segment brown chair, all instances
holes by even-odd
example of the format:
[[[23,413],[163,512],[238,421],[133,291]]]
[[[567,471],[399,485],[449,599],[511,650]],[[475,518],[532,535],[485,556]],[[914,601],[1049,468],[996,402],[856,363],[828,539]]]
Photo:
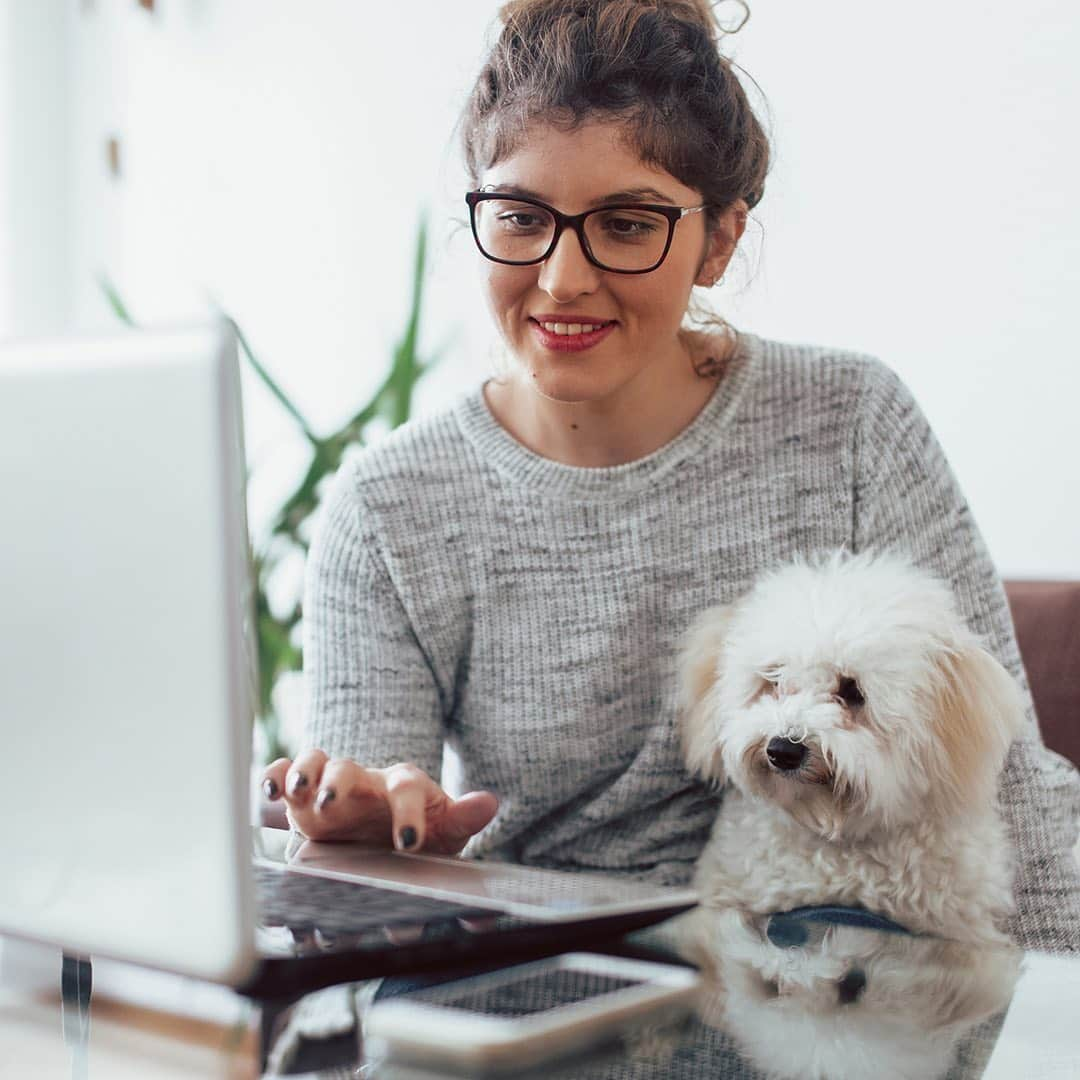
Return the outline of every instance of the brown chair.
[[[1012,612],[1019,649],[1026,669],[1043,738],[1048,746],[1080,766],[1080,581],[1027,581],[1011,580],[1004,583]]]

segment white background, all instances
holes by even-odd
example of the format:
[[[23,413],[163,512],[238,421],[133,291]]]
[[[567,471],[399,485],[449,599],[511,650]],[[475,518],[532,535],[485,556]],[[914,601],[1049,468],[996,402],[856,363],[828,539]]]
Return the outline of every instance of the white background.
[[[466,233],[453,234],[465,185],[453,129],[498,5],[490,0],[423,0],[389,5],[340,0],[159,0],[152,15],[133,0],[0,0],[0,335],[113,325],[95,276],[106,271],[144,324],[201,316],[214,294],[244,327],[257,352],[319,432],[335,427],[364,401],[384,373],[406,312],[414,234],[422,207],[429,213],[434,257],[421,343],[428,351],[448,342],[446,360],[420,389],[418,411],[437,409],[490,366],[493,333],[474,276],[475,254]],[[716,307],[738,326],[779,339],[841,346],[879,355],[908,381],[943,443],[1004,576],[1080,576],[1080,516],[1077,481],[1080,380],[1072,320],[1080,285],[1080,180],[1074,131],[1080,118],[1080,10],[1063,0],[954,0],[942,5],[867,4],[862,0],[755,0],[749,24],[725,48],[754,76],[768,100],[776,160],[736,270],[712,296]],[[246,382],[253,527],[257,531],[306,465],[305,447],[276,403],[251,379]],[[121,140],[121,176],[109,176],[104,145],[111,135]]]

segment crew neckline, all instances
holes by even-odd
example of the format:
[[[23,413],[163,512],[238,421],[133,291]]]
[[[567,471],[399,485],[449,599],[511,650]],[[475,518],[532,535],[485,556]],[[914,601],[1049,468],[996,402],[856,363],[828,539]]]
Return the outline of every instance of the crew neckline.
[[[617,499],[650,486],[715,439],[716,432],[728,423],[764,344],[757,335],[738,330],[735,349],[716,388],[691,422],[667,443],[639,459],[613,466],[575,466],[549,459],[524,446],[500,424],[488,406],[483,391],[485,379],[460,398],[453,411],[462,432],[485,462],[512,481],[553,497],[603,499]]]

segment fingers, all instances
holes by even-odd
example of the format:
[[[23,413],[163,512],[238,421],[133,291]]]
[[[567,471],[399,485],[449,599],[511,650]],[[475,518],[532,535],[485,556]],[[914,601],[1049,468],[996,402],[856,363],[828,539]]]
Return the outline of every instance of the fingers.
[[[291,759],[283,757],[277,759],[265,768],[262,783],[262,790],[267,800],[274,801],[281,797],[284,791],[286,774],[289,767],[292,763]]]
[[[469,792],[448,806],[445,817],[445,825],[441,833],[447,842],[460,843],[456,850],[460,850],[471,837],[485,827],[494,817],[498,808],[498,799],[493,793],[486,791]]]
[[[400,850],[417,851],[424,848],[442,854],[457,854],[470,838],[493,819],[498,807],[498,799],[493,793],[484,791],[468,793],[459,800],[452,800],[436,782],[414,765],[398,765],[386,770],[387,799],[392,816],[394,846]]]
[[[328,760],[328,756],[322,750],[312,749],[300,754],[286,771],[284,786],[284,795],[290,811],[302,811],[308,808],[320,783],[323,768]]]
[[[357,802],[369,803],[373,800],[385,801],[385,790],[379,770],[367,769],[351,759],[332,759],[324,765],[318,785],[313,795],[312,802],[314,811],[330,821],[343,815],[355,816],[359,811]]]
[[[490,792],[472,792],[455,801],[449,797],[436,781],[413,763],[400,763],[384,769],[368,769],[349,759],[330,759],[324,751],[313,748],[293,759],[279,758],[264,769],[263,794],[272,801],[283,798],[294,827],[313,840],[351,840],[410,851],[427,849],[444,854],[456,854],[474,834],[486,826],[496,814],[499,800]]]
[[[406,945],[415,943],[423,939],[426,927],[422,924],[405,924],[407,925],[385,926],[382,931],[389,942],[396,945]]]
[[[414,764],[400,764],[389,767],[384,773],[387,798],[391,814],[394,846],[401,850],[418,850],[423,847],[427,834],[427,817],[429,812],[438,812],[449,800],[439,785]]]
[[[380,771],[366,768],[349,759],[333,759],[324,763],[317,784],[313,786],[305,816],[296,820],[306,835],[313,839],[348,839],[368,844],[387,845],[390,839],[390,816],[387,806],[385,787]]]

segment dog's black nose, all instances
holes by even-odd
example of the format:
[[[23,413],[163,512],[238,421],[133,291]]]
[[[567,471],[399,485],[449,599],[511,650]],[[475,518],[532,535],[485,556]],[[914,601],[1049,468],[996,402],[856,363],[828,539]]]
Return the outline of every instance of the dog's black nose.
[[[807,754],[806,748],[802,744],[780,737],[774,737],[767,743],[766,754],[771,764],[780,770],[789,771],[799,768]]]

